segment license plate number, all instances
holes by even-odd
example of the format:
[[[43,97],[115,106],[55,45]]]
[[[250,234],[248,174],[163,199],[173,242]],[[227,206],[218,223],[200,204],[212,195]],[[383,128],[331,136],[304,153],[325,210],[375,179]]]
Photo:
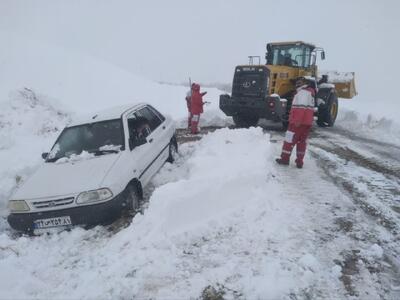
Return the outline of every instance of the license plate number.
[[[51,218],[35,220],[34,223],[34,228],[37,229],[47,228],[63,226],[67,226],[72,224],[70,217],[71,216],[63,216],[59,217]]]

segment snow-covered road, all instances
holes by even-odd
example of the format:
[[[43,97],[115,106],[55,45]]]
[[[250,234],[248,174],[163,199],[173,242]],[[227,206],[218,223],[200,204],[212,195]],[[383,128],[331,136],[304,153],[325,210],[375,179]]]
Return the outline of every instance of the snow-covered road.
[[[365,141],[349,144],[352,137],[339,130],[314,130],[305,169],[299,170],[292,166],[288,168],[275,165],[272,159],[279,153],[282,136],[280,132],[264,132],[261,128],[241,129],[229,129],[225,128],[206,135],[200,140],[181,144],[181,154],[176,165],[167,164],[153,180],[153,191],[143,215],[136,215],[128,227],[117,230],[101,227],[86,231],[78,228],[67,232],[37,237],[16,237],[7,229],[0,233],[0,298],[124,298],[184,299],[200,297],[206,290],[232,298],[256,299],[261,298],[344,298],[354,296],[364,299],[399,299],[399,216],[399,186],[397,174],[386,173],[347,155],[353,153],[377,163],[372,154],[381,149],[372,142],[361,148]],[[396,153],[393,160],[384,170],[396,170]],[[349,147],[353,152],[334,150]]]

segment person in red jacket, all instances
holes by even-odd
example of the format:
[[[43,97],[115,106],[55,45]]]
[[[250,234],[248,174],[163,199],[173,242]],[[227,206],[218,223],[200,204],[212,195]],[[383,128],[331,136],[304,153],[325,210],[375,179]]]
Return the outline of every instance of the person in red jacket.
[[[296,83],[296,93],[293,99],[289,119],[289,125],[285,137],[284,143],[282,148],[281,157],[276,159],[276,163],[283,165],[289,165],[290,158],[293,147],[296,145],[296,164],[297,168],[302,168],[306,149],[306,143],[314,118],[314,112],[315,82],[303,78],[299,78]]]
[[[192,83],[190,89],[187,93],[185,98],[187,106],[188,112],[188,127],[190,130],[191,126],[192,115],[191,110],[191,99],[193,90],[195,83]]]
[[[203,112],[203,107],[204,103],[202,98],[207,92],[200,93],[200,85],[198,84],[194,84],[193,86],[191,100],[191,104],[190,108],[191,114],[191,134],[195,134],[199,133],[198,126],[201,112],[202,114]]]

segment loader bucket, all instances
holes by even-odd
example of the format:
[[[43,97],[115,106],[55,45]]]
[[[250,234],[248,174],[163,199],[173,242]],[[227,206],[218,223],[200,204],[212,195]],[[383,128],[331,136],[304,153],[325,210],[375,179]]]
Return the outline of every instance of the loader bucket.
[[[334,84],[336,89],[337,95],[340,98],[350,99],[357,95],[357,92],[355,86],[355,76],[354,72],[344,72],[330,71],[326,71],[324,72],[320,72],[319,76],[324,75],[328,75],[328,82]]]

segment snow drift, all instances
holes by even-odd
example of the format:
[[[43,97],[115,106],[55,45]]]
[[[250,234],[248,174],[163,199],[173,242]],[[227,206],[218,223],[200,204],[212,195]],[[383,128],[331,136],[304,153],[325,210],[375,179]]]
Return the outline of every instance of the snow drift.
[[[63,109],[61,105],[54,100],[43,95],[37,94],[33,91],[27,88],[20,90],[11,92],[8,100],[0,103],[0,160],[1,164],[0,181],[0,217],[4,217],[8,213],[5,209],[7,201],[12,191],[16,184],[30,174],[42,160],[41,153],[49,151],[58,134],[71,119],[72,113]],[[2,225],[0,222],[0,232]]]

